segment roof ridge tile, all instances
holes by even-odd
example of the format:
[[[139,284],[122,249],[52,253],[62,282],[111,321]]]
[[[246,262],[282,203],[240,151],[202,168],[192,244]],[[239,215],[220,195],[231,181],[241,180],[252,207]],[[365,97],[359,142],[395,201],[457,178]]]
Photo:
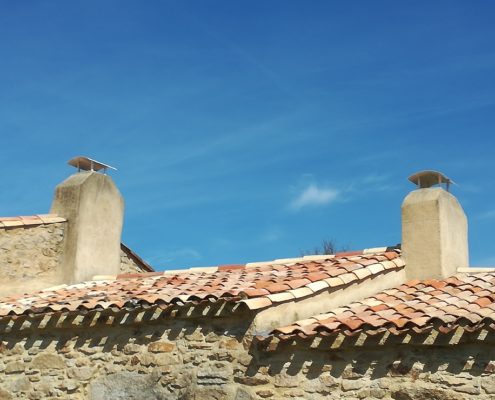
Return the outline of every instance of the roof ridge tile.
[[[0,217],[0,228],[9,228],[25,226],[27,227],[32,226],[52,224],[53,223],[65,222],[68,220],[56,214],[38,214],[36,215],[24,216],[20,216]]]

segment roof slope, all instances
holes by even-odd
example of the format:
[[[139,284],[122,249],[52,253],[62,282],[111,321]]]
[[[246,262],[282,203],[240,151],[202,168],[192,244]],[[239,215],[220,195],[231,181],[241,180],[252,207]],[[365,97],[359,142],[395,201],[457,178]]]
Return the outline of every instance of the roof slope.
[[[331,288],[344,287],[349,284],[362,281],[392,270],[402,269],[404,265],[398,249],[383,248],[376,252],[363,252],[343,253],[335,255],[316,256],[242,265],[232,265],[176,271],[136,274],[124,274],[111,279],[87,282],[69,286],[64,285],[28,295],[5,298],[0,301],[0,316],[28,314],[38,314],[67,311],[133,308],[152,305],[165,306],[173,304],[198,303],[202,301],[227,301],[244,303],[251,310],[263,309],[277,303],[303,298]]]
[[[449,333],[460,327],[470,332],[486,328],[495,330],[495,271],[485,273],[464,273],[442,280],[414,280],[341,308],[335,309],[328,313],[297,322],[292,325],[276,329],[272,333],[282,339],[297,337],[303,338],[332,335],[341,333],[350,336],[362,333],[373,335],[389,332],[395,335],[407,332],[426,333],[435,328],[441,333]]]

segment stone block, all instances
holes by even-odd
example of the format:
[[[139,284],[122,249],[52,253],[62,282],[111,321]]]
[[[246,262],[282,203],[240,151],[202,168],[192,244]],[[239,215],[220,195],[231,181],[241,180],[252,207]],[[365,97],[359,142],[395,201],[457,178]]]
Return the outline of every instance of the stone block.
[[[231,338],[221,339],[219,347],[221,348],[225,348],[229,350],[243,349],[242,343],[240,343],[237,339],[233,338]]]
[[[24,372],[25,368],[25,366],[23,362],[21,361],[11,361],[13,362],[8,362],[5,367],[5,373],[10,374]]]
[[[65,391],[73,391],[77,389],[78,388],[78,384],[76,380],[72,379],[63,379],[56,387]]]
[[[422,387],[418,385],[408,386],[399,385],[394,387],[390,394],[393,400],[466,400],[465,396],[458,393],[453,392],[449,390],[432,387]]]
[[[229,361],[231,362],[235,360],[235,355],[228,351],[224,350],[225,351],[218,351],[211,353],[213,354],[208,355],[208,358],[212,360],[225,361]]]
[[[269,398],[274,396],[274,391],[270,389],[264,389],[256,392],[256,394],[262,398]]]
[[[165,342],[153,342],[148,345],[148,351],[155,353],[169,352],[173,351],[175,347],[175,343]]]
[[[232,373],[233,373],[231,364],[227,363],[222,363],[218,362],[216,363],[203,364],[197,371],[196,376],[198,385],[213,385],[224,384],[232,379]]]
[[[129,343],[124,346],[123,353],[127,355],[130,355],[142,352],[142,346],[130,343]]]
[[[257,374],[253,376],[238,376],[234,378],[234,381],[244,385],[251,386],[264,385],[269,383],[269,379],[267,377],[260,374]]]
[[[234,400],[254,400],[257,398],[246,388],[238,387],[235,393],[235,395]]]
[[[158,365],[154,355],[150,353],[144,353],[138,356],[140,364],[144,366]]]
[[[75,379],[79,381],[86,381],[90,379],[93,375],[93,370],[91,367],[85,366],[84,366],[76,368],[72,368],[68,370],[68,376]]]
[[[176,356],[169,353],[159,353],[154,355],[154,360],[155,358],[156,365],[161,366],[176,365],[180,363],[180,359]]]
[[[495,379],[491,378],[489,379],[483,379],[481,383],[482,388],[489,394],[495,394]]]
[[[452,389],[458,392],[465,393],[471,395],[479,395],[480,393],[480,387],[476,385],[464,384],[464,385],[453,387]]]
[[[185,335],[185,339],[189,341],[203,341],[205,340],[205,336],[198,330],[197,330],[193,332],[193,333]]]
[[[324,385],[328,387],[337,387],[338,385],[338,383],[336,379],[330,375],[329,374],[327,375],[322,375],[319,377],[319,381]]]
[[[91,355],[94,354],[98,352],[98,348],[94,347],[82,347],[78,349],[79,351],[80,352],[87,355]],[[125,352],[127,345],[124,348],[124,353],[127,354],[129,354]]]
[[[32,362],[30,368],[42,370],[53,369],[62,369],[66,368],[66,364],[61,356],[54,354],[44,353],[38,355],[34,357]]]
[[[253,359],[253,358],[250,354],[246,353],[240,353],[240,354],[236,356],[236,359],[239,364],[244,366],[246,367],[250,365]]]
[[[345,391],[357,390],[362,388],[364,388],[362,387],[367,385],[361,380],[343,380],[342,383],[342,389]]]
[[[25,392],[31,389],[32,384],[31,383],[27,377],[21,377],[19,378],[9,382],[8,384],[8,388],[11,392],[16,393],[21,392]]]
[[[300,383],[300,377],[297,375],[290,375],[285,372],[281,372],[274,377],[274,383],[275,387],[289,388],[294,387],[298,387]]]
[[[153,374],[140,374],[124,371],[120,373],[104,376],[92,381],[89,387],[89,400],[109,400],[107,399],[120,400],[130,399],[137,400],[154,400],[170,398],[166,393],[159,382],[159,378]]]
[[[190,349],[199,350],[210,350],[213,348],[213,344],[212,343],[200,342],[192,342],[188,344],[188,346]]]

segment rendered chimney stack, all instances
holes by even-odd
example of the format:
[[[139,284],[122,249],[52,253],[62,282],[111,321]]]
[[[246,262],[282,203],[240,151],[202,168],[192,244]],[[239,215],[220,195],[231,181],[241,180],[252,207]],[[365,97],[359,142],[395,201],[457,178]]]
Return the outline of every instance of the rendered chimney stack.
[[[468,239],[467,235],[468,227],[467,219],[463,210],[457,199],[448,190],[452,181],[444,175],[435,171],[423,171],[411,176],[409,180],[419,187],[407,195],[402,204],[402,246],[403,254],[406,264],[406,274],[408,279],[446,278],[457,273],[457,269],[468,267]],[[440,186],[445,185],[447,190]],[[437,184],[440,187],[432,187]]]
[[[52,204],[51,211],[68,220],[63,257],[63,282],[68,283],[76,283],[91,279],[94,275],[118,274],[120,266],[120,246],[123,221],[124,203],[121,194],[110,177],[94,171],[105,170],[112,167],[84,157],[78,157],[69,161],[70,165],[77,167],[80,172],[76,173],[57,186],[54,199]]]

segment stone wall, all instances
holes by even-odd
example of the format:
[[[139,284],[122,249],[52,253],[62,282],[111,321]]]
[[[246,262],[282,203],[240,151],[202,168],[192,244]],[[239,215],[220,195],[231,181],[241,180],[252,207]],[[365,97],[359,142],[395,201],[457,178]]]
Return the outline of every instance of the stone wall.
[[[492,348],[492,344],[466,343],[453,346],[403,345],[368,346],[338,350],[308,349],[303,347],[292,351],[281,349],[261,357],[248,374],[262,379],[268,374],[269,384],[256,393],[271,399],[293,398],[312,399],[364,399],[431,400],[490,399],[495,398],[495,352]]]
[[[10,295],[36,291],[64,283],[62,269],[64,245],[64,235],[66,228],[66,222],[20,227],[0,228],[0,297]],[[121,248],[120,253],[121,264],[120,273],[136,273],[149,272]]]
[[[357,348],[351,345],[339,350],[309,349],[303,343],[297,346],[279,346],[275,351],[267,351],[247,333],[250,318],[209,318],[197,319],[161,318],[153,322],[137,323],[138,317],[121,316],[92,318],[88,315],[85,319],[87,326],[59,329],[39,329],[2,335],[0,370],[0,399],[48,399],[52,398],[101,400],[106,399],[233,399],[237,400],[260,399],[394,399],[398,400],[433,399],[438,400],[489,399],[495,396],[495,352],[492,341],[485,343],[468,342],[454,346],[423,346],[405,345],[373,346]],[[115,325],[115,321],[126,321],[127,326]],[[114,326],[106,326],[104,322],[113,321]]]
[[[149,271],[145,270],[133,259],[121,248],[121,262],[120,273],[140,273],[147,272]]]
[[[60,284],[61,268],[61,261],[63,246],[65,223],[54,223],[43,225],[0,229],[0,296],[10,294],[36,290]]]

